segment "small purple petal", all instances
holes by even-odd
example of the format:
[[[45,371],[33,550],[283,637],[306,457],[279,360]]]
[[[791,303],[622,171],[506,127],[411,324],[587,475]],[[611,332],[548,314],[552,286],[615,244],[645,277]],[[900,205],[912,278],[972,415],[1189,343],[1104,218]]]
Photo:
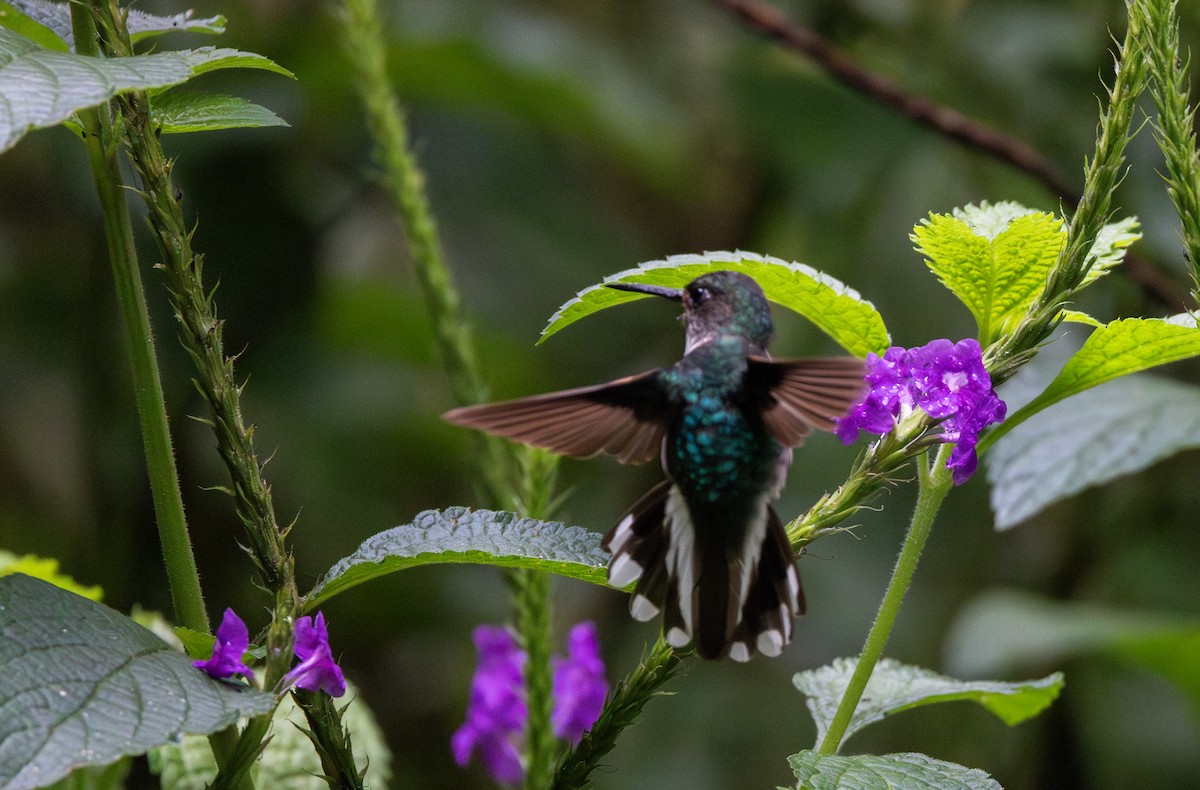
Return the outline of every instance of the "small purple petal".
[[[461,766],[467,765],[473,753],[477,751],[488,772],[500,782],[511,785],[521,783],[524,773],[518,748],[527,716],[522,672],[526,657],[509,630],[496,626],[478,626],[473,633],[479,661],[472,683],[471,694],[465,722],[452,737],[451,748],[456,762]]]
[[[253,681],[254,675],[247,665],[243,663],[242,658],[249,644],[247,627],[231,608],[226,608],[222,621],[216,632],[212,656],[208,659],[195,661],[192,664],[214,678],[225,678],[240,674]]]
[[[584,622],[574,626],[568,638],[568,658],[554,657],[553,695],[555,702],[552,721],[556,737],[569,740],[574,744],[578,743],[584,733],[594,725],[603,708],[608,689],[603,662],[599,654],[599,646],[594,623]]]
[[[315,617],[302,617],[296,621],[293,651],[302,662],[286,674],[283,680],[285,685],[294,685],[299,688],[311,691],[324,691],[332,697],[344,696],[346,688],[343,672],[333,658],[328,639],[328,633],[323,614],[319,613]]]

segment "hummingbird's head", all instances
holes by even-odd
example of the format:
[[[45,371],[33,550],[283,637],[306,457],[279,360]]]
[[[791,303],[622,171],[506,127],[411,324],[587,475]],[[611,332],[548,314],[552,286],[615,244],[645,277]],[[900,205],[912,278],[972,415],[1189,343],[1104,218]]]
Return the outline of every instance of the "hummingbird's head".
[[[742,273],[730,271],[717,271],[700,276],[681,289],[631,283],[608,283],[612,288],[656,295],[682,302],[684,309],[683,318],[687,327],[686,350],[689,351],[719,335],[737,335],[743,337],[759,352],[765,352],[772,336],[773,329],[769,307],[765,295],[756,281]]]

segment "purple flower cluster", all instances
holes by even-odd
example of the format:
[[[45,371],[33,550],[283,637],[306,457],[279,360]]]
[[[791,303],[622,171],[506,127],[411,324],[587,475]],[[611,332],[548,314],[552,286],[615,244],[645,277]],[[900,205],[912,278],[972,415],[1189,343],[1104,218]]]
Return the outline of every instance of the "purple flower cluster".
[[[867,356],[865,381],[870,385],[868,392],[836,426],[837,436],[848,445],[857,439],[860,430],[882,435],[891,430],[897,420],[919,407],[934,419],[941,420],[942,441],[956,443],[946,466],[952,470],[955,485],[965,482],[976,470],[978,461],[975,449],[980,432],[989,425],[1003,420],[1007,408],[997,396],[982,361],[982,351],[978,341],[967,339],[955,344],[945,339],[936,339],[924,346],[911,349],[892,347],[881,357],[871,354]]]
[[[451,745],[454,758],[460,766],[466,766],[476,750],[490,775],[503,784],[516,785],[522,781],[524,773],[520,752],[527,715],[523,672],[527,656],[505,627],[483,625],[475,629],[474,636],[479,662],[473,679],[466,721],[453,735]],[[569,635],[567,657],[554,657],[552,726],[556,737],[576,743],[600,716],[608,689],[594,624],[586,622],[575,626]]]
[[[296,622],[293,650],[300,663],[283,678],[283,687],[293,686],[310,691],[323,690],[334,698],[345,694],[346,686],[342,671],[333,658],[323,614],[319,613],[315,617],[301,617]],[[248,628],[232,609],[227,608],[217,631],[211,658],[193,662],[194,666],[214,678],[225,678],[240,674],[253,681],[255,675],[241,659],[249,645]]]

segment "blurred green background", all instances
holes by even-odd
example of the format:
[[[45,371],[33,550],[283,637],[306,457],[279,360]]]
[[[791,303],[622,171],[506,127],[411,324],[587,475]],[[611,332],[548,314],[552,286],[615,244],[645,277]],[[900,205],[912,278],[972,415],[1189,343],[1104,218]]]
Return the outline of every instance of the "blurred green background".
[[[578,290],[619,269],[674,253],[740,248],[804,262],[842,279],[875,303],[901,346],[971,335],[971,319],[924,267],[907,236],[923,215],[982,200],[1012,200],[1053,211],[1060,202],[1027,176],[944,139],[836,85],[805,60],[749,33],[734,19],[706,2],[404,0],[386,4],[391,63],[446,247],[497,398],[592,383],[671,362],[682,349],[673,307],[649,302],[603,313],[533,348],[545,319]],[[211,75],[200,87],[243,94],[277,111],[292,128],[173,137],[167,141],[221,316],[247,386],[244,399],[282,520],[290,520],[303,590],[362,540],[427,508],[476,503],[465,475],[468,436],[438,419],[452,403],[397,222],[368,155],[370,146],[329,1],[201,0],[196,13],[230,18],[220,44],[263,53],[297,73],[297,82],[261,73]],[[170,608],[157,547],[126,358],[93,187],[82,146],[62,129],[32,135],[0,159],[0,549],[56,556],[80,582],[103,584],[110,606]],[[983,474],[955,492],[944,509],[887,653],[904,661],[945,670],[944,638],[964,605],[995,588],[1195,619],[1200,613],[1200,460],[1194,452],[1058,505],[1004,535],[993,531]],[[1110,31],[1124,33],[1123,4],[1114,0],[827,0],[777,4],[873,70],[1043,149],[1076,185],[1093,144],[1102,79],[1111,76]],[[770,788],[792,781],[785,756],[813,744],[814,728],[790,676],[858,650],[883,591],[913,497],[901,486],[850,533],[816,543],[801,561],[810,610],[781,659],[689,666],[623,738],[595,779],[596,788]],[[1067,671],[1067,691],[1046,714],[1013,730],[965,703],[904,714],[852,739],[848,752],[919,751],[989,771],[1008,788],[1196,787],[1200,773],[1200,639],[1161,669],[1109,650],[1025,663],[1012,678]],[[335,646],[395,749],[395,787],[491,787],[482,770],[454,766],[447,741],[463,715],[473,663],[472,626],[509,618],[499,571],[445,566],[408,571],[348,592],[325,606]],[[227,497],[203,489],[227,481],[208,428],[187,418],[205,413],[168,311],[152,244],[138,225],[188,512],[211,613],[234,605],[256,629],[267,615]],[[1134,250],[1186,289],[1186,274],[1152,136],[1145,130],[1134,141],[1117,211],[1140,215],[1147,236]],[[564,521],[602,532],[660,473],[604,460],[563,463]],[[655,629],[629,620],[624,595],[574,582],[555,582],[558,639],[579,619],[597,621],[612,681],[631,668]],[[842,478],[856,451],[821,435],[798,454],[779,512],[790,519]],[[1097,285],[1086,308],[1102,319],[1163,312],[1120,274]],[[791,356],[835,350],[800,319],[777,311],[776,354]],[[1200,10],[1185,2],[1184,42],[1199,42]],[[143,10],[178,13],[185,3],[143,2]],[[1168,372],[1196,381],[1195,365]]]

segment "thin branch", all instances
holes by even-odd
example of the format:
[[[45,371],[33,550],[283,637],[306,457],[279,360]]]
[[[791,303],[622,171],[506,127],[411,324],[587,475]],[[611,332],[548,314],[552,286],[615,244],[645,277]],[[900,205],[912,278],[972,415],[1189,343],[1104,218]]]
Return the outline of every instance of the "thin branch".
[[[1074,211],[1078,206],[1082,195],[1064,177],[1051,160],[1036,148],[1020,139],[966,116],[954,109],[907,91],[895,81],[867,69],[814,31],[789,19],[777,8],[761,0],[713,0],[717,6],[726,10],[755,32],[806,56],[841,84],[877,103],[890,108],[918,124],[1030,175]],[[1127,254],[1124,268],[1147,297],[1173,310],[1183,309],[1189,302],[1177,282],[1133,254]]]

